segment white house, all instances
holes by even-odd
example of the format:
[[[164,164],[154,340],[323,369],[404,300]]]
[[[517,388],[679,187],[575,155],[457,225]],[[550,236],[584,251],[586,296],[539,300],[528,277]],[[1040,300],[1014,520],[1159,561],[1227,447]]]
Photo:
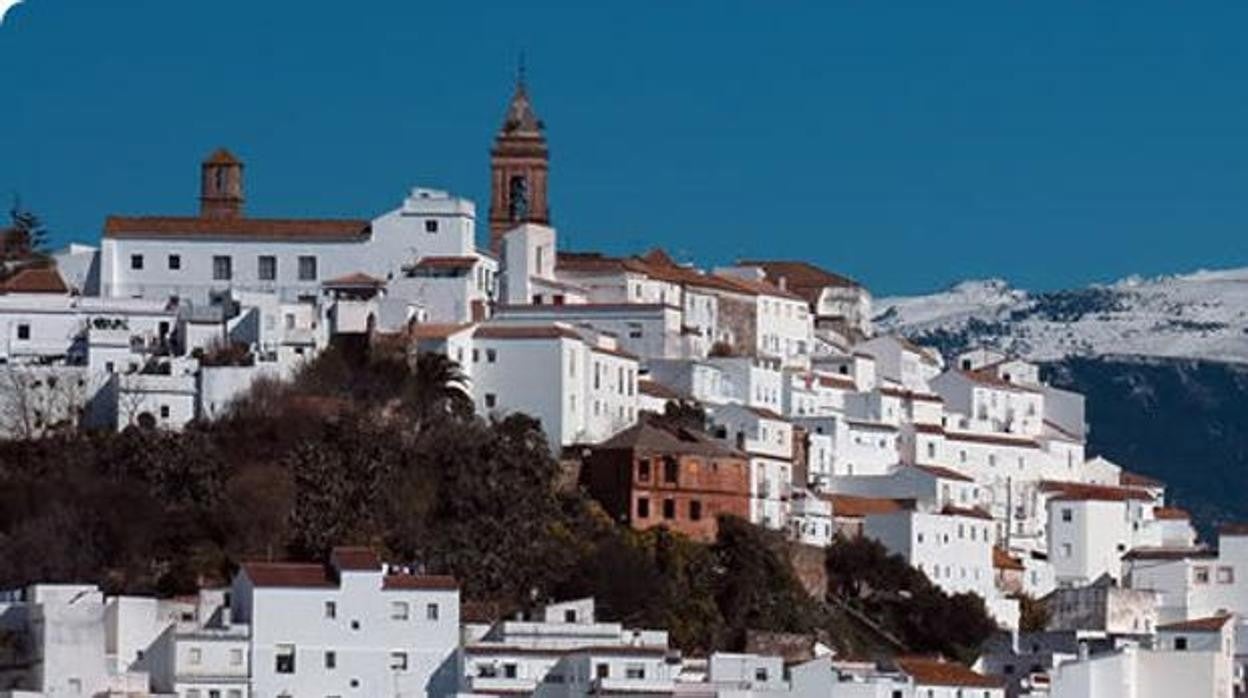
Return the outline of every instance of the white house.
[[[1159,596],[1158,622],[1171,623],[1230,613],[1248,615],[1248,527],[1241,525],[1227,525],[1220,530],[1217,551],[1199,547],[1173,548],[1137,548],[1123,555],[1123,586],[1157,592]]]
[[[450,578],[417,575],[385,567],[370,549],[340,548],[333,552],[329,565],[280,563],[245,563],[235,577],[231,591],[233,620],[251,625],[251,695],[256,698],[333,695],[434,696],[454,694],[458,687],[459,595],[457,584]]]
[[[789,500],[792,493],[793,425],[779,414],[766,409],[735,404],[728,404],[715,407],[709,416],[713,424],[712,433],[725,442],[749,456],[751,487],[751,522],[773,529],[786,529],[789,512]]]

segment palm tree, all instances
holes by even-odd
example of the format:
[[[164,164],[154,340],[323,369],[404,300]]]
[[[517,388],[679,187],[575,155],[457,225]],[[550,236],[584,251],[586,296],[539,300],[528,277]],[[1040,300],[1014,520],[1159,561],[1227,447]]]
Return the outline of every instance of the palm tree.
[[[468,379],[457,363],[444,354],[433,352],[422,352],[417,357],[408,392],[408,402],[418,423],[422,424],[436,416],[447,416],[464,417],[473,414],[473,404],[466,390]]]

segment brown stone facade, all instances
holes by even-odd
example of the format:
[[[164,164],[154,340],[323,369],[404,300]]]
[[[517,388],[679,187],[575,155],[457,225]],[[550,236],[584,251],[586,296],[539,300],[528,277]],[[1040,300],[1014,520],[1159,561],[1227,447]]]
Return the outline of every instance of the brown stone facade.
[[[521,80],[517,85],[502,125],[491,150],[491,196],[489,214],[491,251],[497,253],[501,250],[503,233],[523,223],[534,223],[546,225],[550,224],[550,209],[548,200],[549,152],[543,132],[544,126],[533,109],[524,84]]]
[[[717,518],[722,515],[732,515],[748,519],[750,486],[748,460],[744,454],[713,445],[709,437],[698,435],[704,441],[686,450],[675,444],[670,448],[656,448],[655,434],[645,434],[627,444],[629,432],[656,430],[667,431],[642,423],[591,451],[581,472],[581,482],[614,520],[640,531],[661,525],[699,541],[711,541],[717,536]]]
[[[731,344],[732,354],[740,356],[752,356],[756,353],[757,341],[756,335],[757,329],[757,299],[750,296],[737,296],[722,294],[718,296],[718,322],[721,332],[729,333],[732,339]]]

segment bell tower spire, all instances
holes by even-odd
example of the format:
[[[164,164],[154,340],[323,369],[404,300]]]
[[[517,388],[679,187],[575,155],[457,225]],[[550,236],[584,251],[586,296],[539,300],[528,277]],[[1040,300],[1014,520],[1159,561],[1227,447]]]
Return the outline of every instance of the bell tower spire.
[[[544,124],[537,116],[528,94],[525,59],[522,52],[518,63],[515,87],[502,124],[495,138],[491,157],[490,248],[496,253],[500,251],[502,235],[507,231],[523,223],[549,224],[548,185],[549,155],[544,133]]]

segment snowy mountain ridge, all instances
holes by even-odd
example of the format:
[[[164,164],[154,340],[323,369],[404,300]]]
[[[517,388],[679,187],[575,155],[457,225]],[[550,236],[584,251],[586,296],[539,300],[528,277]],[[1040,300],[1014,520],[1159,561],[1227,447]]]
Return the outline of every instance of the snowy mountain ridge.
[[[1248,364],[1248,267],[1144,278],[1133,275],[1110,284],[1097,284],[1078,289],[1034,293],[1014,288],[1001,279],[964,281],[944,291],[920,296],[879,298],[875,303],[877,332],[895,331],[952,354],[970,346],[992,346],[1039,361],[1053,361],[1072,356],[1133,356],[1195,359]]]

